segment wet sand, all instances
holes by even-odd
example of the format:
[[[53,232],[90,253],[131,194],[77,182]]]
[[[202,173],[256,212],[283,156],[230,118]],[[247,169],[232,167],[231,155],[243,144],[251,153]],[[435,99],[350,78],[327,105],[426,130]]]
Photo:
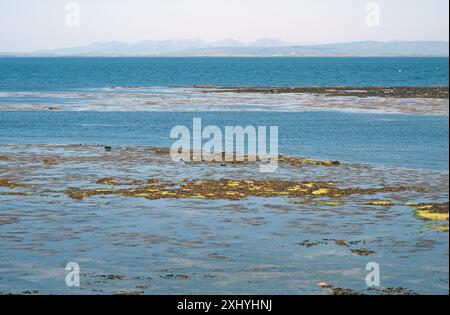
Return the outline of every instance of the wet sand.
[[[380,168],[362,164],[332,163],[295,157],[285,157],[276,173],[262,174],[257,163],[178,163],[171,160],[166,149],[143,147],[113,147],[108,151],[102,146],[80,145],[2,145],[0,160],[0,292],[18,294],[177,294],[417,294],[448,294],[448,173],[388,167]],[[370,291],[365,284],[367,262],[377,262],[381,266],[382,288]],[[72,261],[79,263],[81,270],[81,288],[70,288],[65,285],[66,264]]]

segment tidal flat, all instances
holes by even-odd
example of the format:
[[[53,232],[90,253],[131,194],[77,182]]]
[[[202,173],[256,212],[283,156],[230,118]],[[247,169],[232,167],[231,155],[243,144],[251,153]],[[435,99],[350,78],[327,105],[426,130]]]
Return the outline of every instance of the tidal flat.
[[[0,156],[0,292],[6,294],[304,294],[448,294],[448,269],[449,259],[448,216],[449,172],[309,159],[295,156],[282,156],[276,173],[261,173],[257,163],[188,163],[172,161],[167,149],[142,146],[113,146],[109,148],[99,145],[2,144]],[[365,281],[366,265],[371,262],[379,263],[381,273],[381,288],[368,289]],[[79,263],[81,273],[81,287],[67,287],[65,266],[70,262]]]
[[[0,111],[70,111],[74,112],[85,111],[105,112],[109,111],[124,112],[190,112],[194,111],[207,112],[279,112],[296,113],[317,111],[322,112],[344,112],[374,114],[394,114],[448,116],[449,110],[448,87],[356,87],[352,86],[344,87],[275,87],[228,87],[209,85],[191,86],[151,87],[126,86],[49,91],[0,91]]]
[[[349,86],[323,87],[238,87],[205,86],[194,86],[194,88],[203,89],[205,93],[211,92],[216,93],[225,93],[229,92],[236,93],[253,93],[276,94],[306,94],[323,95],[331,97],[336,97],[341,96],[366,98],[370,97],[387,98],[400,98],[412,99],[416,98],[429,99],[449,99],[448,86],[420,87],[371,87]]]

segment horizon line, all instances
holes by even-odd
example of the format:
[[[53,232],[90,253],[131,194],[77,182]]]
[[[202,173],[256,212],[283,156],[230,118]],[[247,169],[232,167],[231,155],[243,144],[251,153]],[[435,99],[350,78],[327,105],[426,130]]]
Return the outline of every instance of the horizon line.
[[[36,49],[24,51],[0,51],[0,54],[36,54],[60,50],[67,49],[78,48],[95,45],[96,44],[107,44],[114,43],[132,45],[136,45],[148,42],[160,43],[182,41],[197,41],[206,44],[217,44],[222,42],[231,41],[244,45],[243,48],[276,48],[299,47],[309,47],[344,44],[367,43],[382,43],[386,44],[393,43],[443,43],[450,44],[450,40],[404,40],[400,39],[384,40],[364,40],[346,41],[326,42],[306,43],[285,41],[276,37],[262,37],[252,41],[243,41],[232,38],[225,38],[220,40],[210,41],[197,37],[191,37],[189,38],[169,38],[160,40],[154,39],[148,39],[136,41],[124,41],[118,40],[96,41],[83,44],[44,49]],[[280,45],[271,45],[251,46],[260,41],[265,41],[279,41]],[[208,47],[211,48],[238,48],[240,47],[226,46],[218,46],[214,47]]]

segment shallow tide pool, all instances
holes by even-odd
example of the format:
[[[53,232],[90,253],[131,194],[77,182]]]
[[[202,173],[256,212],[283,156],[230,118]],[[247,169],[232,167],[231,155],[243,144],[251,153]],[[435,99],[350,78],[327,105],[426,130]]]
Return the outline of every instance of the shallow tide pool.
[[[15,293],[109,294],[113,293],[182,294],[329,294],[316,284],[323,281],[338,287],[347,288],[370,294],[365,282],[367,262],[380,263],[382,288],[399,287],[420,294],[448,294],[448,232],[435,229],[435,223],[417,218],[410,203],[448,203],[448,173],[428,170],[423,171],[392,167],[379,167],[350,163],[327,167],[315,165],[281,165],[276,173],[263,174],[255,164],[180,164],[172,161],[168,155],[158,154],[146,147],[114,147],[110,153],[101,146],[85,145],[67,145],[3,144],[0,163],[1,177],[16,183],[16,187],[0,187],[0,292]],[[98,184],[98,179],[112,176],[128,187],[137,187],[149,179],[182,185],[187,181],[217,180],[221,179],[284,180],[296,182],[329,182],[339,187],[412,187],[399,191],[361,195],[357,194],[340,197],[318,196],[295,198],[284,196],[262,198],[250,196],[241,200],[155,199],[114,195],[100,195],[78,200],[69,197],[67,189],[110,189],[115,186]],[[77,262],[81,269],[81,286],[69,288],[65,283],[67,262]],[[389,206],[372,204],[376,200],[389,201]]]

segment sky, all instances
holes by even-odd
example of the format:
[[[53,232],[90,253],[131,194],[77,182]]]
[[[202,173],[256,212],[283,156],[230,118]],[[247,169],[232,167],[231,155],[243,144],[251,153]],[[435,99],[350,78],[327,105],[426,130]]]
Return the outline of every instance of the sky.
[[[190,39],[198,38],[207,41],[216,41],[231,38],[246,42],[250,42],[260,38],[278,38],[287,42],[311,44],[373,40],[382,41],[401,40],[405,41],[424,40],[449,40],[449,0],[378,0],[374,1],[358,0],[126,0],[0,0],[0,52],[23,52],[86,45],[95,42],[119,41],[128,42],[137,42],[145,40]],[[368,3],[376,3],[376,7],[368,5]]]

